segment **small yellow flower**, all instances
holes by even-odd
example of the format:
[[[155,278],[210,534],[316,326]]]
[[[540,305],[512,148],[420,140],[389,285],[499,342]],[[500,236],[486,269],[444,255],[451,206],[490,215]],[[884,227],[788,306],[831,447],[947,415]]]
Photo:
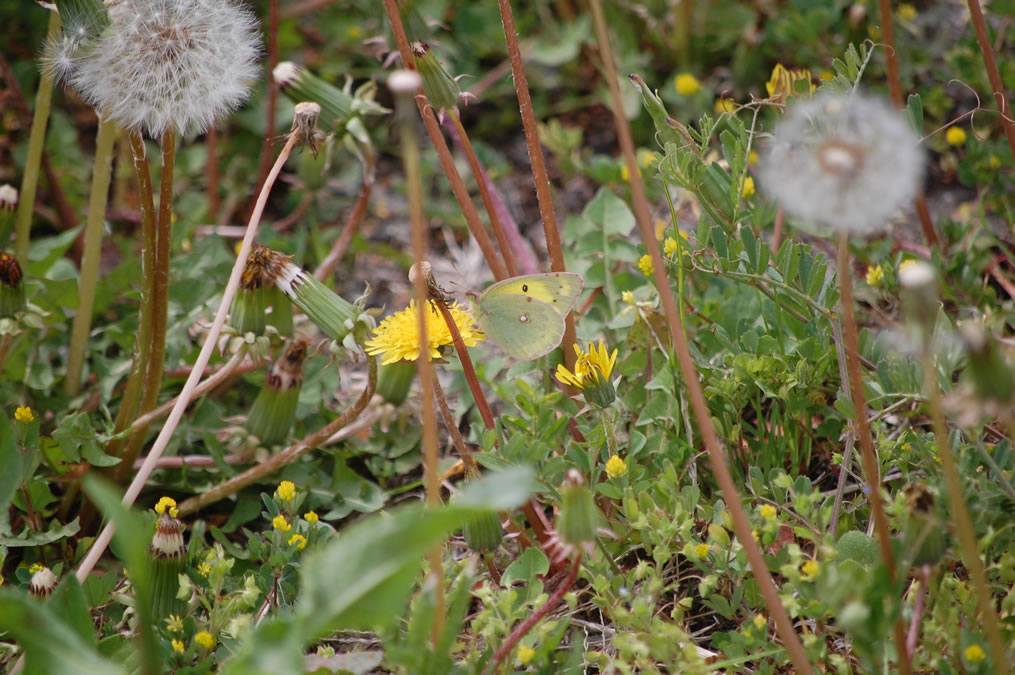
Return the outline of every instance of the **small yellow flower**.
[[[654,231],[655,237],[657,241],[662,241],[663,239],[667,223],[662,218],[657,218],[654,223]]]
[[[1000,168],[1002,163],[1000,159],[997,155],[991,154],[988,160],[988,167],[991,169],[995,169]]]
[[[918,13],[916,8],[914,5],[907,3],[901,3],[898,7],[897,12],[899,19],[904,22],[909,22],[916,18]]]
[[[179,512],[176,501],[172,498],[167,496],[162,496],[153,509],[160,515],[168,512],[171,517],[175,518],[178,516]]]
[[[536,653],[535,650],[529,647],[523,645],[518,647],[516,655],[517,655],[518,660],[523,666],[528,664],[534,658]]]
[[[701,86],[698,80],[694,75],[687,73],[682,73],[676,76],[674,85],[677,92],[683,96],[692,96],[700,90]]]
[[[626,182],[630,182],[630,171],[625,163],[621,168],[621,179]]]
[[[180,640],[173,639],[171,642],[174,652],[180,653],[182,654],[185,650],[184,643]]]
[[[811,81],[812,77],[810,71],[806,69],[788,69],[779,62],[773,69],[770,79],[766,84],[766,89],[770,97],[783,99],[795,93],[795,82],[799,80],[806,80],[810,86],[810,92],[813,93],[815,86]]]
[[[717,113],[726,113],[731,114],[736,111],[736,102],[729,98],[721,97],[715,100],[714,111]]]
[[[623,291],[621,298],[624,303],[629,304],[634,304],[635,301],[633,293],[630,291]]]
[[[767,520],[775,518],[777,513],[777,508],[769,504],[765,504],[760,507],[760,512],[761,516]]]
[[[664,242],[664,254],[668,257],[672,256],[676,253],[678,249],[678,245],[676,240],[672,237],[668,237]]]
[[[200,646],[206,649],[210,649],[215,643],[214,637],[207,631],[199,631],[194,637],[194,641]]]
[[[651,276],[653,273],[652,257],[648,254],[644,254],[638,261],[638,266],[641,270],[646,276]]]
[[[303,516],[306,521],[312,525],[317,523],[320,517],[313,511],[309,511]]]
[[[35,419],[30,407],[24,406],[18,406],[15,412],[15,418],[16,420],[25,424],[31,423]]]
[[[184,630],[184,626],[182,618],[179,615],[171,614],[166,618],[167,628],[168,632],[181,632]]]
[[[754,179],[750,176],[746,176],[743,182],[742,193],[742,197],[746,199],[754,195],[756,191]]]
[[[415,362],[420,352],[416,304],[412,300],[408,307],[384,319],[374,330],[373,338],[365,342],[368,355],[382,355],[382,366],[402,360]],[[454,344],[442,314],[436,306],[432,306],[430,311],[425,312],[429,356],[433,359],[440,358],[442,354],[441,348]],[[483,332],[475,327],[473,316],[455,302],[449,309],[466,346],[475,346],[486,337]]]
[[[865,277],[868,285],[872,287],[877,287],[882,284],[884,277],[884,272],[881,265],[869,266]]]
[[[576,359],[573,372],[568,370],[563,364],[558,364],[556,376],[561,383],[581,389],[586,401],[600,408],[606,408],[615,401],[616,395],[614,386],[610,379],[618,354],[617,348],[609,354],[603,340],[600,340],[598,347],[590,342],[587,352],[582,350],[578,344],[574,345]]]
[[[286,532],[290,530],[291,526],[283,515],[279,515],[274,518],[272,522],[273,528],[282,532]]]
[[[29,568],[29,572],[34,575],[35,573],[40,571],[46,568],[42,564],[38,563],[33,563]]]
[[[351,24],[346,29],[346,35],[348,39],[353,40],[357,40],[361,38],[363,34],[363,28],[357,24]]]
[[[296,489],[293,482],[286,480],[280,482],[275,494],[275,495],[283,501],[290,501],[294,499],[296,495]]]
[[[986,657],[985,651],[983,649],[980,645],[975,644],[968,647],[964,650],[964,655],[967,660],[972,663],[977,663],[983,661]]]
[[[656,155],[653,151],[645,149],[638,149],[637,156],[639,165],[643,168],[648,168],[656,159]]]
[[[202,576],[206,577],[210,574],[212,570],[212,566],[207,562],[201,562],[197,568],[198,573]]]
[[[880,26],[872,24],[868,26],[868,34],[871,39],[876,41],[880,39],[881,35],[881,31]]]
[[[298,534],[293,534],[288,541],[288,546],[296,546],[296,551],[303,550],[306,546],[307,542],[306,538],[302,535]]]
[[[710,550],[710,546],[705,543],[700,543],[695,545],[693,549],[694,553],[700,558],[705,558],[708,554]]]
[[[801,570],[804,577],[809,580],[816,578],[820,570],[820,564],[814,560],[809,560],[802,565]]]
[[[896,274],[901,276],[904,270],[917,263],[917,261],[913,259],[906,259],[900,263]]]
[[[627,471],[627,466],[623,459],[616,455],[612,455],[605,465],[605,470],[607,475],[611,480],[626,475]]]
[[[762,614],[757,614],[752,621],[752,622],[757,629],[761,630],[767,628],[767,621],[766,617]]]
[[[754,165],[758,162],[759,156],[755,150],[751,150],[748,155],[748,161],[750,165]]]
[[[966,133],[961,127],[953,126],[946,131],[946,140],[948,144],[955,147],[963,145],[966,140]]]

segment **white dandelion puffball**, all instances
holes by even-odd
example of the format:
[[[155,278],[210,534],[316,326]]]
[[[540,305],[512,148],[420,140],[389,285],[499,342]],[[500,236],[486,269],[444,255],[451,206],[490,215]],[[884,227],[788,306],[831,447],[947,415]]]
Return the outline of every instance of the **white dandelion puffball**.
[[[922,179],[924,159],[917,136],[902,116],[886,102],[860,95],[826,94],[793,106],[786,117],[776,125],[770,146],[760,166],[759,175],[762,188],[775,197],[787,213],[806,227],[862,235],[887,228],[898,210],[916,197]]]
[[[218,119],[239,106],[248,97],[250,85],[258,77],[261,42],[257,20],[250,11],[233,0],[107,0],[108,25],[76,55],[65,80],[102,114],[126,128],[143,131],[156,138],[172,128],[180,133],[205,131]]]

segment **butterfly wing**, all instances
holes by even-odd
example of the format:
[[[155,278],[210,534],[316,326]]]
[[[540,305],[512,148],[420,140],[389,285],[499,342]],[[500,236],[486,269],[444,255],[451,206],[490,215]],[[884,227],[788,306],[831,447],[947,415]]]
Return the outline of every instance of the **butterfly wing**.
[[[489,296],[484,293],[479,302],[476,319],[479,326],[489,337],[509,355],[519,360],[533,360],[550,352],[560,344],[565,328],[564,316],[554,307],[525,294],[500,293]]]
[[[563,317],[572,309],[583,287],[584,281],[579,274],[564,272],[554,272],[541,274],[527,275],[506,279],[490,286],[482,295],[480,300],[508,294],[525,296],[548,305]]]

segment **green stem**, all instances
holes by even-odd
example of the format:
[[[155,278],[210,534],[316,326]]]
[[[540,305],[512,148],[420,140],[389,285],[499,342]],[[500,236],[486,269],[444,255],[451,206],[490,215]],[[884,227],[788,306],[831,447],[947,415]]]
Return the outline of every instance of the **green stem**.
[[[665,195],[669,209],[674,230],[674,237],[677,244],[676,256],[678,277],[677,298],[678,312],[683,322],[685,320],[684,305],[684,270],[682,262],[682,258],[683,248],[681,240],[679,225],[676,212],[668,187],[665,182],[662,182],[663,191]]]
[[[106,209],[112,166],[112,159],[117,127],[114,122],[104,119],[99,123],[94,161],[91,188],[85,233],[79,285],[79,301],[73,324],[63,391],[70,396],[75,396],[80,390],[84,357],[91,326],[100,260]]]
[[[15,229],[16,236],[15,249],[15,257],[23,269],[27,271],[31,223],[39,177],[46,130],[52,99],[53,77],[44,70],[39,82],[25,166],[20,193]],[[59,35],[61,24],[60,15],[54,10],[50,15],[48,30],[48,37],[54,39]]]
[[[148,338],[150,345],[145,370],[143,396],[138,412],[142,415],[155,408],[161,388],[165,356],[168,315],[168,299],[173,179],[175,159],[176,133],[171,129],[164,132],[162,140],[162,165],[158,214],[153,227],[154,243],[151,273],[145,273],[145,283],[150,285],[150,325]],[[118,482],[124,481],[131,473],[144,441],[147,426],[132,431],[122,462],[117,466],[116,475]]]

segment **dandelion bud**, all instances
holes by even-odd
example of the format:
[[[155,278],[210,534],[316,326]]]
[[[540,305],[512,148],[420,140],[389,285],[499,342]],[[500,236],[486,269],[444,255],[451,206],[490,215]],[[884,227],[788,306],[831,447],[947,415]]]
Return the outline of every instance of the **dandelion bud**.
[[[58,579],[54,573],[47,567],[39,565],[33,567],[33,571],[29,585],[29,589],[32,595],[39,597],[46,597],[50,595],[57,586]]]
[[[21,267],[15,258],[4,252],[0,251],[0,317],[13,316],[26,308],[27,302]]]
[[[905,490],[907,514],[906,523],[902,531],[904,555],[916,565],[931,565],[941,560],[948,548],[948,533],[947,524],[938,512],[935,495],[928,486],[922,483],[917,483],[906,486]]]
[[[564,485],[560,488],[561,504],[556,528],[562,541],[566,544],[591,550],[600,522],[600,512],[596,505],[591,491],[586,484],[581,474],[576,469],[570,469],[567,474]]]
[[[416,374],[416,363],[411,361],[395,361],[395,362],[382,365],[379,370],[376,391],[385,401],[395,406],[400,406],[406,399],[410,390]]]
[[[503,538],[503,532],[498,513],[489,511],[481,515],[466,521],[463,527],[464,536],[469,549],[475,552],[486,552],[496,550],[499,546]]]
[[[159,138],[168,130],[201,132],[245,100],[249,93],[249,86],[257,77],[260,40],[256,19],[244,6],[231,0],[120,0],[106,4],[107,25],[90,40],[86,48],[72,54],[65,80],[101,113],[126,128],[145,132]]]
[[[292,426],[303,381],[303,369],[302,364],[307,354],[307,343],[299,338],[290,342],[281,356],[271,367],[264,384],[248,415],[247,429],[266,446],[284,441]]]
[[[471,95],[462,93],[456,77],[452,77],[438,60],[425,42],[417,41],[411,45],[416,67],[422,79],[424,92],[431,106],[438,111],[438,117],[443,122],[444,110],[456,110],[459,99],[466,103]]]
[[[997,341],[983,329],[981,325],[972,322],[964,324],[961,329],[962,338],[966,348],[968,364],[964,376],[970,381],[977,396],[982,400],[1007,404],[1011,402],[1015,393],[1015,380],[1011,366],[1002,351]]]
[[[18,202],[18,190],[9,184],[0,185],[0,249],[2,249],[7,245],[10,235],[13,230],[15,221],[15,213]]]
[[[643,105],[653,120],[660,142],[664,145],[670,142],[680,145],[693,145],[694,141],[686,127],[669,116],[659,96],[649,88],[639,74],[632,74],[628,77],[641,96]]]
[[[388,111],[373,101],[375,86],[372,82],[360,87],[354,94],[349,91],[351,85],[347,85],[345,89],[340,89],[321,79],[302,66],[287,61],[279,63],[273,71],[273,78],[287,97],[295,103],[311,101],[320,105],[324,124],[329,125],[337,130],[344,130],[351,119],[359,115],[381,114]]]
[[[156,524],[156,529],[149,547],[149,553],[153,562],[153,579],[152,604],[155,617],[160,620],[172,613],[179,614],[183,609],[183,604],[177,597],[179,586],[179,576],[184,570],[185,548],[181,522],[167,513],[163,513]]]
[[[317,152],[317,143],[324,141],[324,133],[317,129],[317,122],[322,109],[318,103],[307,101],[303,101],[296,104],[294,108],[294,116],[292,124],[292,133],[296,138],[296,145],[301,146],[307,146],[316,158]]]
[[[264,332],[266,325],[266,311],[270,303],[269,292],[276,287],[269,275],[272,259],[270,250],[255,243],[249,254],[243,270],[238,290],[231,305],[230,322],[241,335],[250,332],[259,335]]]
[[[353,329],[360,312],[356,306],[340,297],[315,278],[288,260],[286,256],[282,256],[285,261],[280,275],[274,280],[279,289],[298,307],[330,338],[340,343]]]

